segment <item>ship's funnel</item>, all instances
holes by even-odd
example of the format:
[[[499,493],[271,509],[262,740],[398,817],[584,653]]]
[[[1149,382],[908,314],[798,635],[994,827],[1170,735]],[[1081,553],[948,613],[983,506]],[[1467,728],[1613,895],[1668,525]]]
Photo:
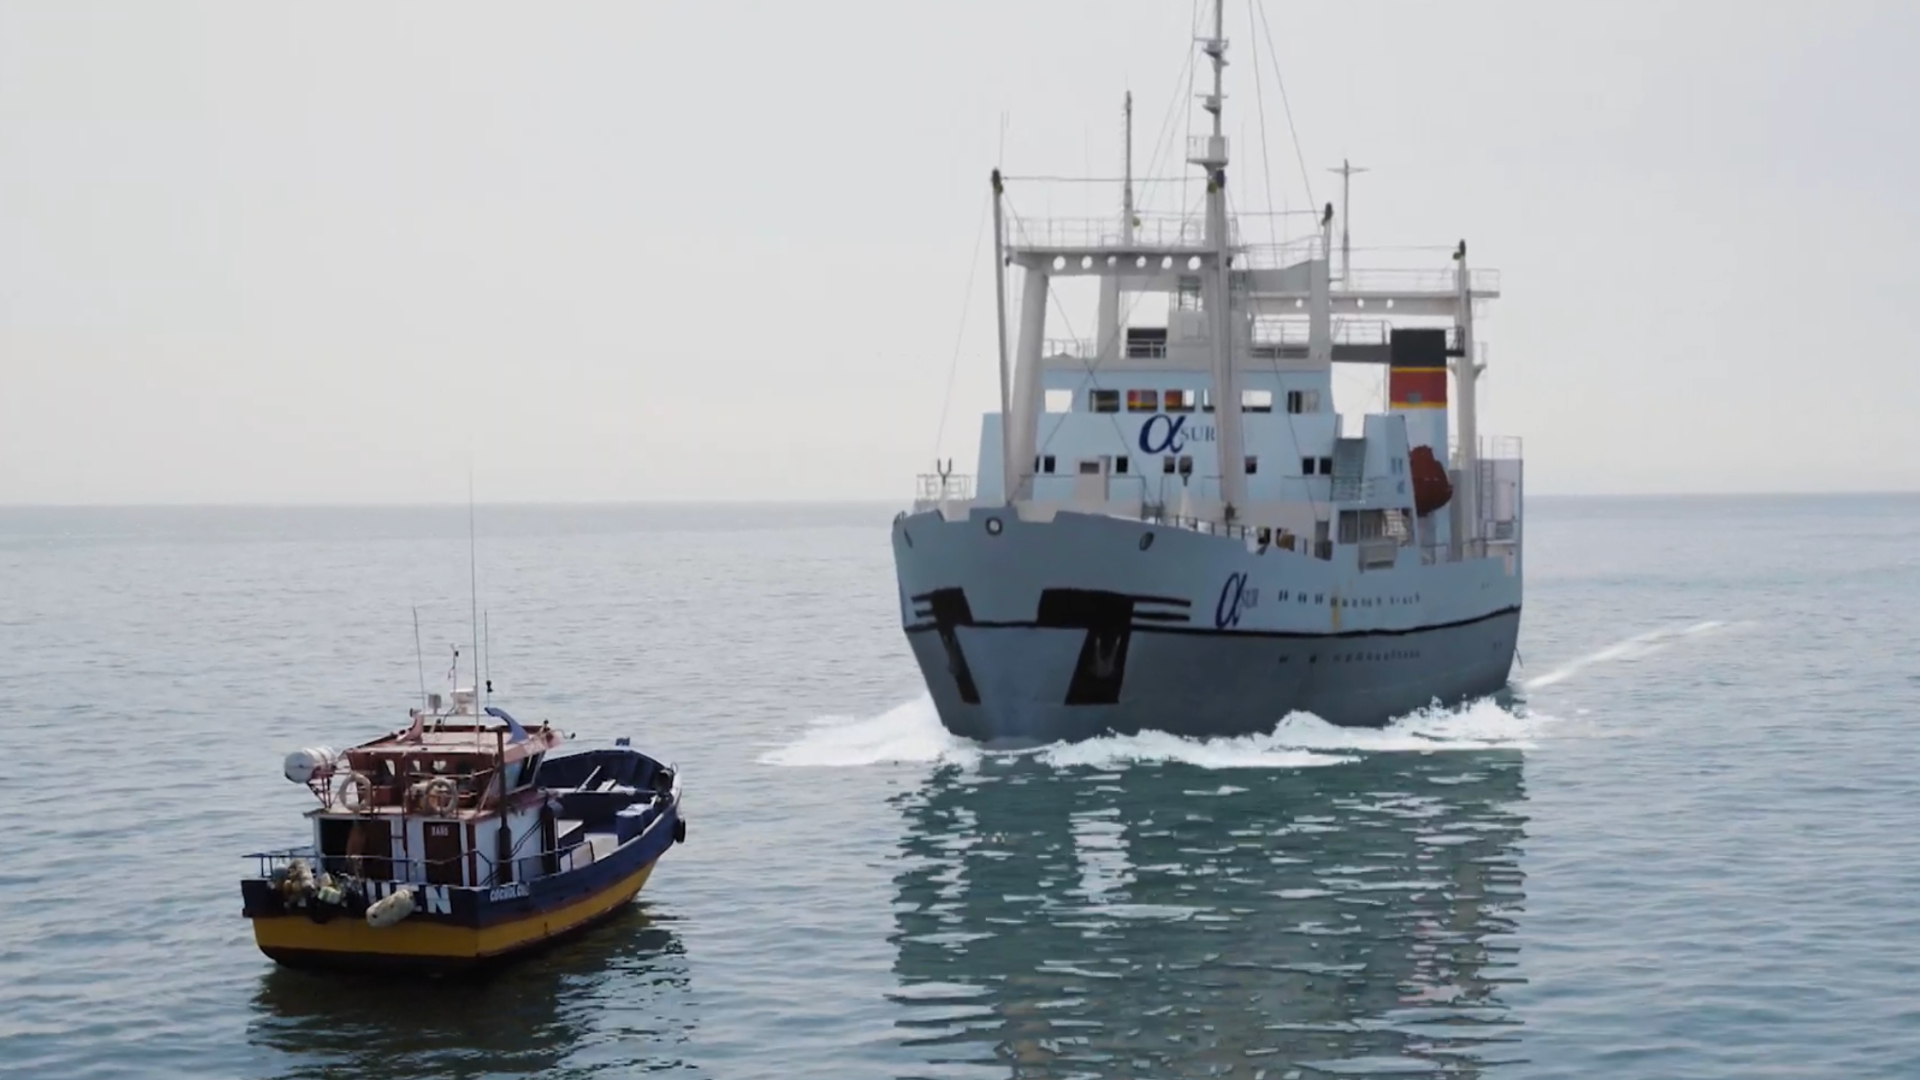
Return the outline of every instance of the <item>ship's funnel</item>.
[[[1442,328],[1395,328],[1390,335],[1389,410],[1405,418],[1409,447],[1409,469],[1415,487],[1416,511],[1423,517],[1446,505],[1453,492],[1446,471],[1448,412],[1447,331]]]

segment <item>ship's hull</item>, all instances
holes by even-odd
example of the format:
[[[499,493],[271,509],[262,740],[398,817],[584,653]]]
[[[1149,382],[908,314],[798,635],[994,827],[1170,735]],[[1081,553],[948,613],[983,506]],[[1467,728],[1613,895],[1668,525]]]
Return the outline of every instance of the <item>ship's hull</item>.
[[[1099,515],[1060,513],[1049,521],[1022,521],[1002,507],[950,521],[933,512],[897,518],[893,532],[903,623],[943,724],[956,734],[989,743],[1045,742],[1156,730],[1191,736],[1233,736],[1267,732],[1297,710],[1342,725],[1378,725],[1436,703],[1448,705],[1498,692],[1507,684],[1519,630],[1521,590],[1518,561],[1503,557],[1426,562],[1409,546],[1394,566],[1362,571],[1350,548],[1336,549],[1334,562],[1279,549],[1251,550],[1245,540]]]

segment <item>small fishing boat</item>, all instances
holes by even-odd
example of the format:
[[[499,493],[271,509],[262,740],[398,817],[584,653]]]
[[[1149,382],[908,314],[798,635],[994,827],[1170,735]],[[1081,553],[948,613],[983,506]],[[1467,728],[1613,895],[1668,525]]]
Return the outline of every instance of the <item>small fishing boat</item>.
[[[686,836],[679,771],[633,749],[624,737],[609,748],[554,754],[566,738],[549,724],[527,727],[496,706],[479,708],[474,690],[456,687],[445,710],[438,694],[427,695],[426,708],[410,709],[410,725],[339,753],[325,747],[299,749],[286,757],[285,776],[311,789],[320,805],[307,813],[314,833],[311,847],[253,854],[258,872],[242,881],[243,909],[262,952],[288,966],[442,971],[469,968],[518,956],[603,920],[639,893],[663,853]]]

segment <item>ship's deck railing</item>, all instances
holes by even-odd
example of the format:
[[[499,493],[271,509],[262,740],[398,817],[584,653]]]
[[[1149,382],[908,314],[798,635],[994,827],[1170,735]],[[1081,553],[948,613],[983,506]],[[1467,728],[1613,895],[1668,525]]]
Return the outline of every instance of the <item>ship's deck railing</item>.
[[[1048,338],[1043,340],[1042,357],[1066,357],[1091,360],[1098,358],[1097,342],[1092,339],[1082,338]]]
[[[1242,244],[1235,248],[1232,266],[1236,269],[1274,270],[1287,268],[1322,257],[1323,244],[1317,234],[1278,242]]]
[[[1421,562],[1425,565],[1485,558],[1489,556],[1487,539],[1459,540],[1452,543],[1430,543],[1421,545]]]
[[[1304,319],[1281,316],[1256,316],[1252,328],[1252,341],[1253,345],[1306,346],[1310,338],[1310,323]],[[1341,319],[1333,323],[1331,341],[1336,344],[1355,345],[1385,345],[1389,341],[1392,324],[1384,320]]]
[[[1153,503],[1142,503],[1140,514],[1141,521],[1184,529],[1198,533],[1246,540],[1255,551],[1283,551],[1325,560],[1332,557],[1332,541],[1320,541],[1317,552],[1313,542],[1297,534],[1290,534],[1269,526],[1220,521],[1206,518],[1165,513],[1163,508]]]
[[[1428,269],[1355,268],[1348,271],[1345,280],[1336,291],[1349,292],[1450,294],[1457,290],[1456,270],[1450,268]],[[1500,271],[1496,269],[1469,269],[1469,286],[1475,292],[1497,292],[1500,288]]]
[[[947,501],[968,501],[974,497],[974,477],[968,474],[937,474],[918,474],[916,481],[916,501],[936,502]]]
[[[1523,442],[1520,436],[1503,435],[1499,436],[1481,436],[1477,441],[1479,459],[1484,461],[1505,460],[1521,460],[1523,456]]]
[[[1007,229],[1009,245],[1016,249],[1061,249],[1118,248],[1122,247],[1192,249],[1202,251],[1210,249],[1204,216],[1164,214],[1138,214],[1131,241],[1126,238],[1122,222],[1114,216],[1082,218],[1022,218],[1010,223]],[[1237,225],[1230,224],[1229,237],[1237,237]]]

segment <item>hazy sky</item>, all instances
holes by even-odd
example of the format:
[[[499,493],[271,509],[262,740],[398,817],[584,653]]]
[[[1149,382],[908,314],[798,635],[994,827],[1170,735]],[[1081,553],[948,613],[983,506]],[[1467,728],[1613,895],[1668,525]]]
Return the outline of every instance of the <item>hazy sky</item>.
[[[989,259],[970,260],[1002,134],[1009,173],[1115,173],[1121,92],[1133,89],[1141,172],[1172,105],[1184,135],[1190,6],[1185,0],[968,0],[964,3],[102,3],[0,0],[0,503],[439,501],[464,498],[470,458],[482,500],[906,497],[933,455],[956,339],[962,346],[940,452],[971,459],[981,411],[996,403]],[[1469,243],[1476,264],[1502,270],[1505,296],[1492,307],[1482,430],[1525,437],[1531,493],[1920,489],[1911,411],[1920,399],[1920,3],[1264,1],[1316,202],[1335,197],[1342,156],[1373,169],[1355,180],[1354,245]],[[1229,107],[1239,205],[1264,210],[1253,58],[1258,41],[1276,205],[1308,206],[1260,28],[1231,0]],[[965,334],[956,338],[969,270],[978,268]]]

